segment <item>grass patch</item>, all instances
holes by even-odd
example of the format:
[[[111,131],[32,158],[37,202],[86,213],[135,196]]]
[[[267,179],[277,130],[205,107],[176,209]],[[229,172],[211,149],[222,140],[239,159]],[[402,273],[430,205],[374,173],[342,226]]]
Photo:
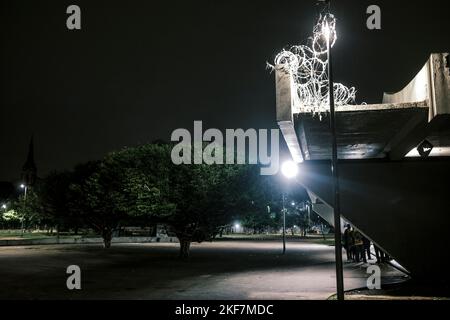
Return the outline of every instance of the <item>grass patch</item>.
[[[248,241],[255,240],[277,240],[282,241],[282,234],[230,234],[228,235],[224,235],[221,237],[217,237],[212,241],[228,241],[232,240],[241,241],[250,240]],[[298,235],[286,234],[286,241],[305,241],[313,243],[334,246],[334,235],[325,235],[325,236],[313,234],[309,234],[305,237]]]
[[[41,239],[56,238],[57,236],[55,233],[49,234],[46,232],[37,231],[33,232],[26,232],[22,234],[22,230],[0,230],[0,240],[15,239]],[[77,235],[62,233],[59,238],[80,238],[95,237],[99,236],[94,234],[82,235]]]

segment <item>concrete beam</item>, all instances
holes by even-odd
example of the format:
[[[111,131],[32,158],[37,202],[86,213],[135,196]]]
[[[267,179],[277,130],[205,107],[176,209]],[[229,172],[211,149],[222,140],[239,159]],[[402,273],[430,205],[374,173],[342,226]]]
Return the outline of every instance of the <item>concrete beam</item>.
[[[427,118],[429,116],[423,113],[418,113],[414,116],[413,116],[389,142],[385,148],[385,152],[389,154],[389,158],[392,160],[399,160],[403,158],[409,151],[415,147],[428,136],[428,125]]]
[[[450,114],[450,88],[449,53],[436,53],[431,55],[428,60],[420,71],[403,89],[396,93],[389,94],[385,93],[383,99],[383,103],[411,103],[425,101],[429,109],[427,121],[420,114],[410,120],[391,140],[386,147],[385,151],[389,153],[390,160],[400,160],[414,148],[430,135],[437,126],[439,126],[442,119],[437,120],[442,116]]]
[[[295,130],[293,118],[293,110],[295,98],[295,92],[293,79],[291,75],[278,67],[275,68],[276,90],[276,112],[277,122],[288,147],[293,160],[298,163],[303,162],[304,158]]]
[[[309,148],[307,135],[304,124],[302,120],[302,119],[297,117],[297,120],[295,121],[297,136],[299,140],[300,144],[300,148],[302,152],[303,158],[306,160],[311,160],[311,158]]]

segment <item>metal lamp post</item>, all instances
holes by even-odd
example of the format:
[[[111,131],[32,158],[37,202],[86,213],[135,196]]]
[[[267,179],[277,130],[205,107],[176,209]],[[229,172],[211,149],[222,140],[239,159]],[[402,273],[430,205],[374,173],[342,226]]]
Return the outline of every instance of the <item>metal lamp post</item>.
[[[285,200],[285,196],[284,192],[282,196],[283,210],[283,231],[282,229],[283,236],[282,234],[283,242],[283,254],[285,254],[286,250],[286,215]]]
[[[24,201],[26,201],[27,197],[27,185],[25,184],[21,184],[20,186],[23,190],[24,188]],[[23,238],[24,235],[24,218],[22,215],[21,222],[21,234]]]
[[[282,174],[288,179],[291,179],[296,177],[298,173],[298,167],[296,163],[292,161],[285,161],[282,165],[281,170]],[[286,218],[285,197],[285,193],[283,193],[282,196],[282,200],[283,222],[283,254],[285,254],[286,248]]]
[[[20,186],[23,190],[24,188],[24,200],[26,200],[27,194],[27,185],[25,184],[21,184]]]
[[[330,124],[332,139],[332,155],[331,168],[333,181],[334,197],[334,216],[335,238],[335,249],[336,271],[337,299],[340,300],[344,300],[343,268],[342,259],[341,229],[340,216],[340,198],[338,174],[337,151],[336,126],[335,116],[334,93],[334,87],[332,73],[331,40],[330,42],[331,32],[327,19],[325,19],[324,34],[326,38],[327,44],[328,70],[329,93],[330,111]]]
[[[335,21],[334,17],[330,12],[330,0],[317,0],[319,4],[323,5],[318,22],[313,30],[313,38],[311,38],[311,46],[292,46],[290,49],[281,51],[275,58],[275,65],[280,67],[291,75],[290,81],[295,82],[295,87],[298,98],[305,97],[307,109],[311,108],[314,113],[322,113],[326,103],[326,85],[328,81],[329,110],[330,114],[330,124],[332,143],[331,169],[334,198],[335,251],[337,296],[339,300],[344,299],[343,271],[342,254],[340,212],[340,194],[339,190],[336,129],[335,110],[335,100],[342,105],[354,99],[354,88],[350,88],[340,85],[341,91],[339,95],[335,98],[334,93],[334,87],[332,69],[332,61],[331,48],[336,40],[335,25]],[[289,167],[286,165],[286,174],[283,165],[282,170],[288,179]],[[291,105],[295,104],[292,99],[287,99],[286,103]],[[327,61],[322,60],[322,56],[326,51],[327,57]],[[326,50],[323,45],[324,36],[326,41]],[[327,65],[328,77],[324,69]],[[282,96],[281,92],[277,93]]]

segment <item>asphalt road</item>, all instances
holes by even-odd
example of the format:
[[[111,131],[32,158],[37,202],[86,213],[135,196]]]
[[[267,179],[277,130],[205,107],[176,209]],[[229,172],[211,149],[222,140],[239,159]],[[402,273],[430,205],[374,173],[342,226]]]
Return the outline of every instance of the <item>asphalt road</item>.
[[[57,245],[14,247],[0,247],[0,299],[326,299],[335,292],[335,280],[334,247],[304,241],[288,242],[286,255],[281,255],[281,243],[274,241],[222,241],[211,243],[192,244],[191,257],[184,261],[178,259],[178,244],[161,243],[143,244],[116,244],[107,251],[98,245]],[[366,265],[345,264],[345,290],[366,286]],[[66,267],[75,264],[81,268],[81,290],[68,290],[66,286]],[[384,282],[398,281],[401,274],[385,266],[382,273]]]

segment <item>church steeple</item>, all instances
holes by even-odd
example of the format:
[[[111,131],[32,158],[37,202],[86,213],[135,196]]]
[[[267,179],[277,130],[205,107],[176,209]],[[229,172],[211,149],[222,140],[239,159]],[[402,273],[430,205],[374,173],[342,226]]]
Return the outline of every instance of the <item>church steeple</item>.
[[[37,168],[34,159],[34,140],[32,135],[31,137],[28,150],[28,152],[26,161],[24,164],[22,168],[22,182],[28,186],[33,186],[36,181],[37,172]]]

